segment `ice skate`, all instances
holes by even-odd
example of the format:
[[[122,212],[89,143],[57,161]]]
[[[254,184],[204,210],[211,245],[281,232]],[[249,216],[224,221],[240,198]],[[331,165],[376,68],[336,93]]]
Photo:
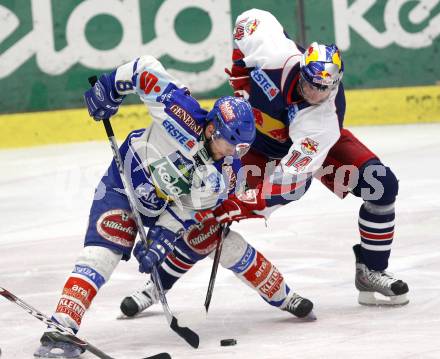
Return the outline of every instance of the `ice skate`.
[[[121,303],[120,308],[123,314],[128,317],[132,317],[140,313],[154,304],[158,303],[159,299],[159,296],[155,287],[154,283],[149,279],[146,283],[144,288],[135,292],[131,295],[124,298]]]
[[[309,300],[300,296],[296,293],[292,293],[286,300],[285,304],[281,308],[281,309],[290,313],[294,315],[299,318],[303,318],[312,320],[316,320],[316,317],[312,311],[313,307],[313,303]]]
[[[41,346],[34,352],[34,357],[45,358],[68,358],[70,359],[79,358],[80,356],[85,350],[79,346],[62,338],[58,332],[52,331],[54,332],[45,332],[40,340]]]
[[[360,244],[353,246],[353,248],[356,258],[356,269],[355,284],[359,292],[358,302],[363,305],[404,305],[408,303],[407,293],[409,291],[407,283],[401,280],[394,278],[392,274],[385,271],[378,271],[370,270],[365,264],[361,262],[360,255]]]

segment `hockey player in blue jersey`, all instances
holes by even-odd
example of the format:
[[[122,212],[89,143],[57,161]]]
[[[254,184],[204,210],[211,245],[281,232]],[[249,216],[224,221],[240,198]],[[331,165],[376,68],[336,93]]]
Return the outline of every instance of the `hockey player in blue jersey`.
[[[107,282],[120,260],[128,260],[133,250],[142,272],[149,272],[171,252],[176,254],[170,260],[183,265],[187,260],[199,260],[205,257],[214,249],[219,236],[219,224],[213,216],[195,217],[200,211],[215,207],[239,186],[240,157],[248,150],[255,137],[255,128],[252,110],[247,100],[231,97],[223,97],[216,101],[211,111],[204,111],[185,87],[170,75],[153,56],[142,56],[108,74],[103,74],[94,86],[84,96],[90,115],[97,120],[109,118],[115,114],[126,95],[137,94],[148,107],[153,120],[150,127],[131,132],[120,148],[125,174],[136,196],[136,206],[141,215],[144,226],[149,227],[148,238],[151,244],[147,250],[140,242],[134,246],[137,230],[116,164],[113,160],[97,187],[91,209],[83,248],[65,284],[52,319],[77,333],[83,317],[100,288]],[[312,303],[290,290],[280,272],[263,255],[250,245],[237,233],[230,231],[225,240],[225,253],[221,264],[226,265],[270,303],[298,316],[306,316],[312,309]],[[83,350],[74,344],[61,341],[49,328],[42,336],[40,346],[33,355],[39,357],[77,358]],[[265,268],[264,277],[255,277],[259,267],[254,266],[254,258]],[[237,253],[246,253],[251,260],[243,263]],[[242,268],[252,267],[252,273],[242,276]]]

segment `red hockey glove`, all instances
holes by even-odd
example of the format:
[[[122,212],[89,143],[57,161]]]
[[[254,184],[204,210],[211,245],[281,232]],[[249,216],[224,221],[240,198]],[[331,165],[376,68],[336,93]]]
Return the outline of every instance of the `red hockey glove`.
[[[265,216],[254,213],[254,211],[265,209],[266,205],[264,198],[261,195],[260,188],[256,189],[250,189],[243,193],[237,196],[233,194],[227,199],[221,203],[218,207],[213,210],[202,211],[197,214],[200,218],[204,218],[212,213],[216,218],[219,223],[230,223],[234,221],[238,221],[249,218],[263,218]]]
[[[229,75],[229,85],[233,88],[234,92],[234,96],[238,97],[242,97],[248,100],[249,96],[251,87],[250,82],[249,70],[247,68],[238,66],[234,64],[231,69],[225,68],[225,72]]]

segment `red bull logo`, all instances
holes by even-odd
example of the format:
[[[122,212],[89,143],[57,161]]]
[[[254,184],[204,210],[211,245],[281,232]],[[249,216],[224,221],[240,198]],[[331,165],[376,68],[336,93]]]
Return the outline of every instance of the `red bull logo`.
[[[317,76],[318,76],[322,78],[322,79],[331,78],[331,74],[327,71],[324,70],[319,72],[318,71]]]
[[[308,155],[313,155],[317,153],[319,144],[317,141],[313,141],[313,140],[309,138],[305,138],[301,143],[301,146],[302,152]]]
[[[319,61],[327,63],[332,63],[337,66],[339,72],[342,67],[342,62],[340,52],[336,48],[318,44],[318,43],[314,42],[313,44],[309,46],[305,53],[305,65],[307,65],[311,62]]]
[[[252,35],[256,30],[259,24],[259,20],[255,19],[250,21],[246,24],[246,32],[250,35]]]

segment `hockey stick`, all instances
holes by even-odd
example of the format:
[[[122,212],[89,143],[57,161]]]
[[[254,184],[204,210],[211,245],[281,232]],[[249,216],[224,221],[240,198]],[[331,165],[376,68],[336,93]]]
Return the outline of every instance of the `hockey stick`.
[[[113,152],[113,156],[119,172],[129,203],[136,224],[139,232],[139,236],[147,249],[149,247],[146,234],[141,217],[136,207],[136,203],[135,196],[132,189],[125,176],[121,155],[118,147],[110,121],[107,117],[103,121],[107,136]],[[183,327],[179,326],[177,318],[172,313],[169,307],[158,272],[156,267],[153,267],[152,275],[166,318],[171,329],[184,339],[188,344],[197,349],[199,345],[199,335],[187,327]],[[91,86],[93,87],[97,80],[97,76],[93,76],[88,79]]]
[[[96,356],[102,359],[115,359],[102,351],[85,340],[78,337],[69,331],[63,326],[57,323],[38,310],[28,304],[21,299],[16,296],[12,293],[4,288],[0,287],[0,295],[19,306],[27,312],[47,325],[52,328],[56,329],[58,331],[56,333],[59,338],[63,340],[74,344],[90,352]],[[171,356],[167,353],[161,353],[143,358],[144,359],[171,359]]]
[[[225,224],[221,226],[221,235],[220,239],[217,244],[212,266],[210,278],[207,291],[204,305],[207,313],[208,313],[214,287],[217,272],[220,258],[224,239],[229,231],[229,225]]]

